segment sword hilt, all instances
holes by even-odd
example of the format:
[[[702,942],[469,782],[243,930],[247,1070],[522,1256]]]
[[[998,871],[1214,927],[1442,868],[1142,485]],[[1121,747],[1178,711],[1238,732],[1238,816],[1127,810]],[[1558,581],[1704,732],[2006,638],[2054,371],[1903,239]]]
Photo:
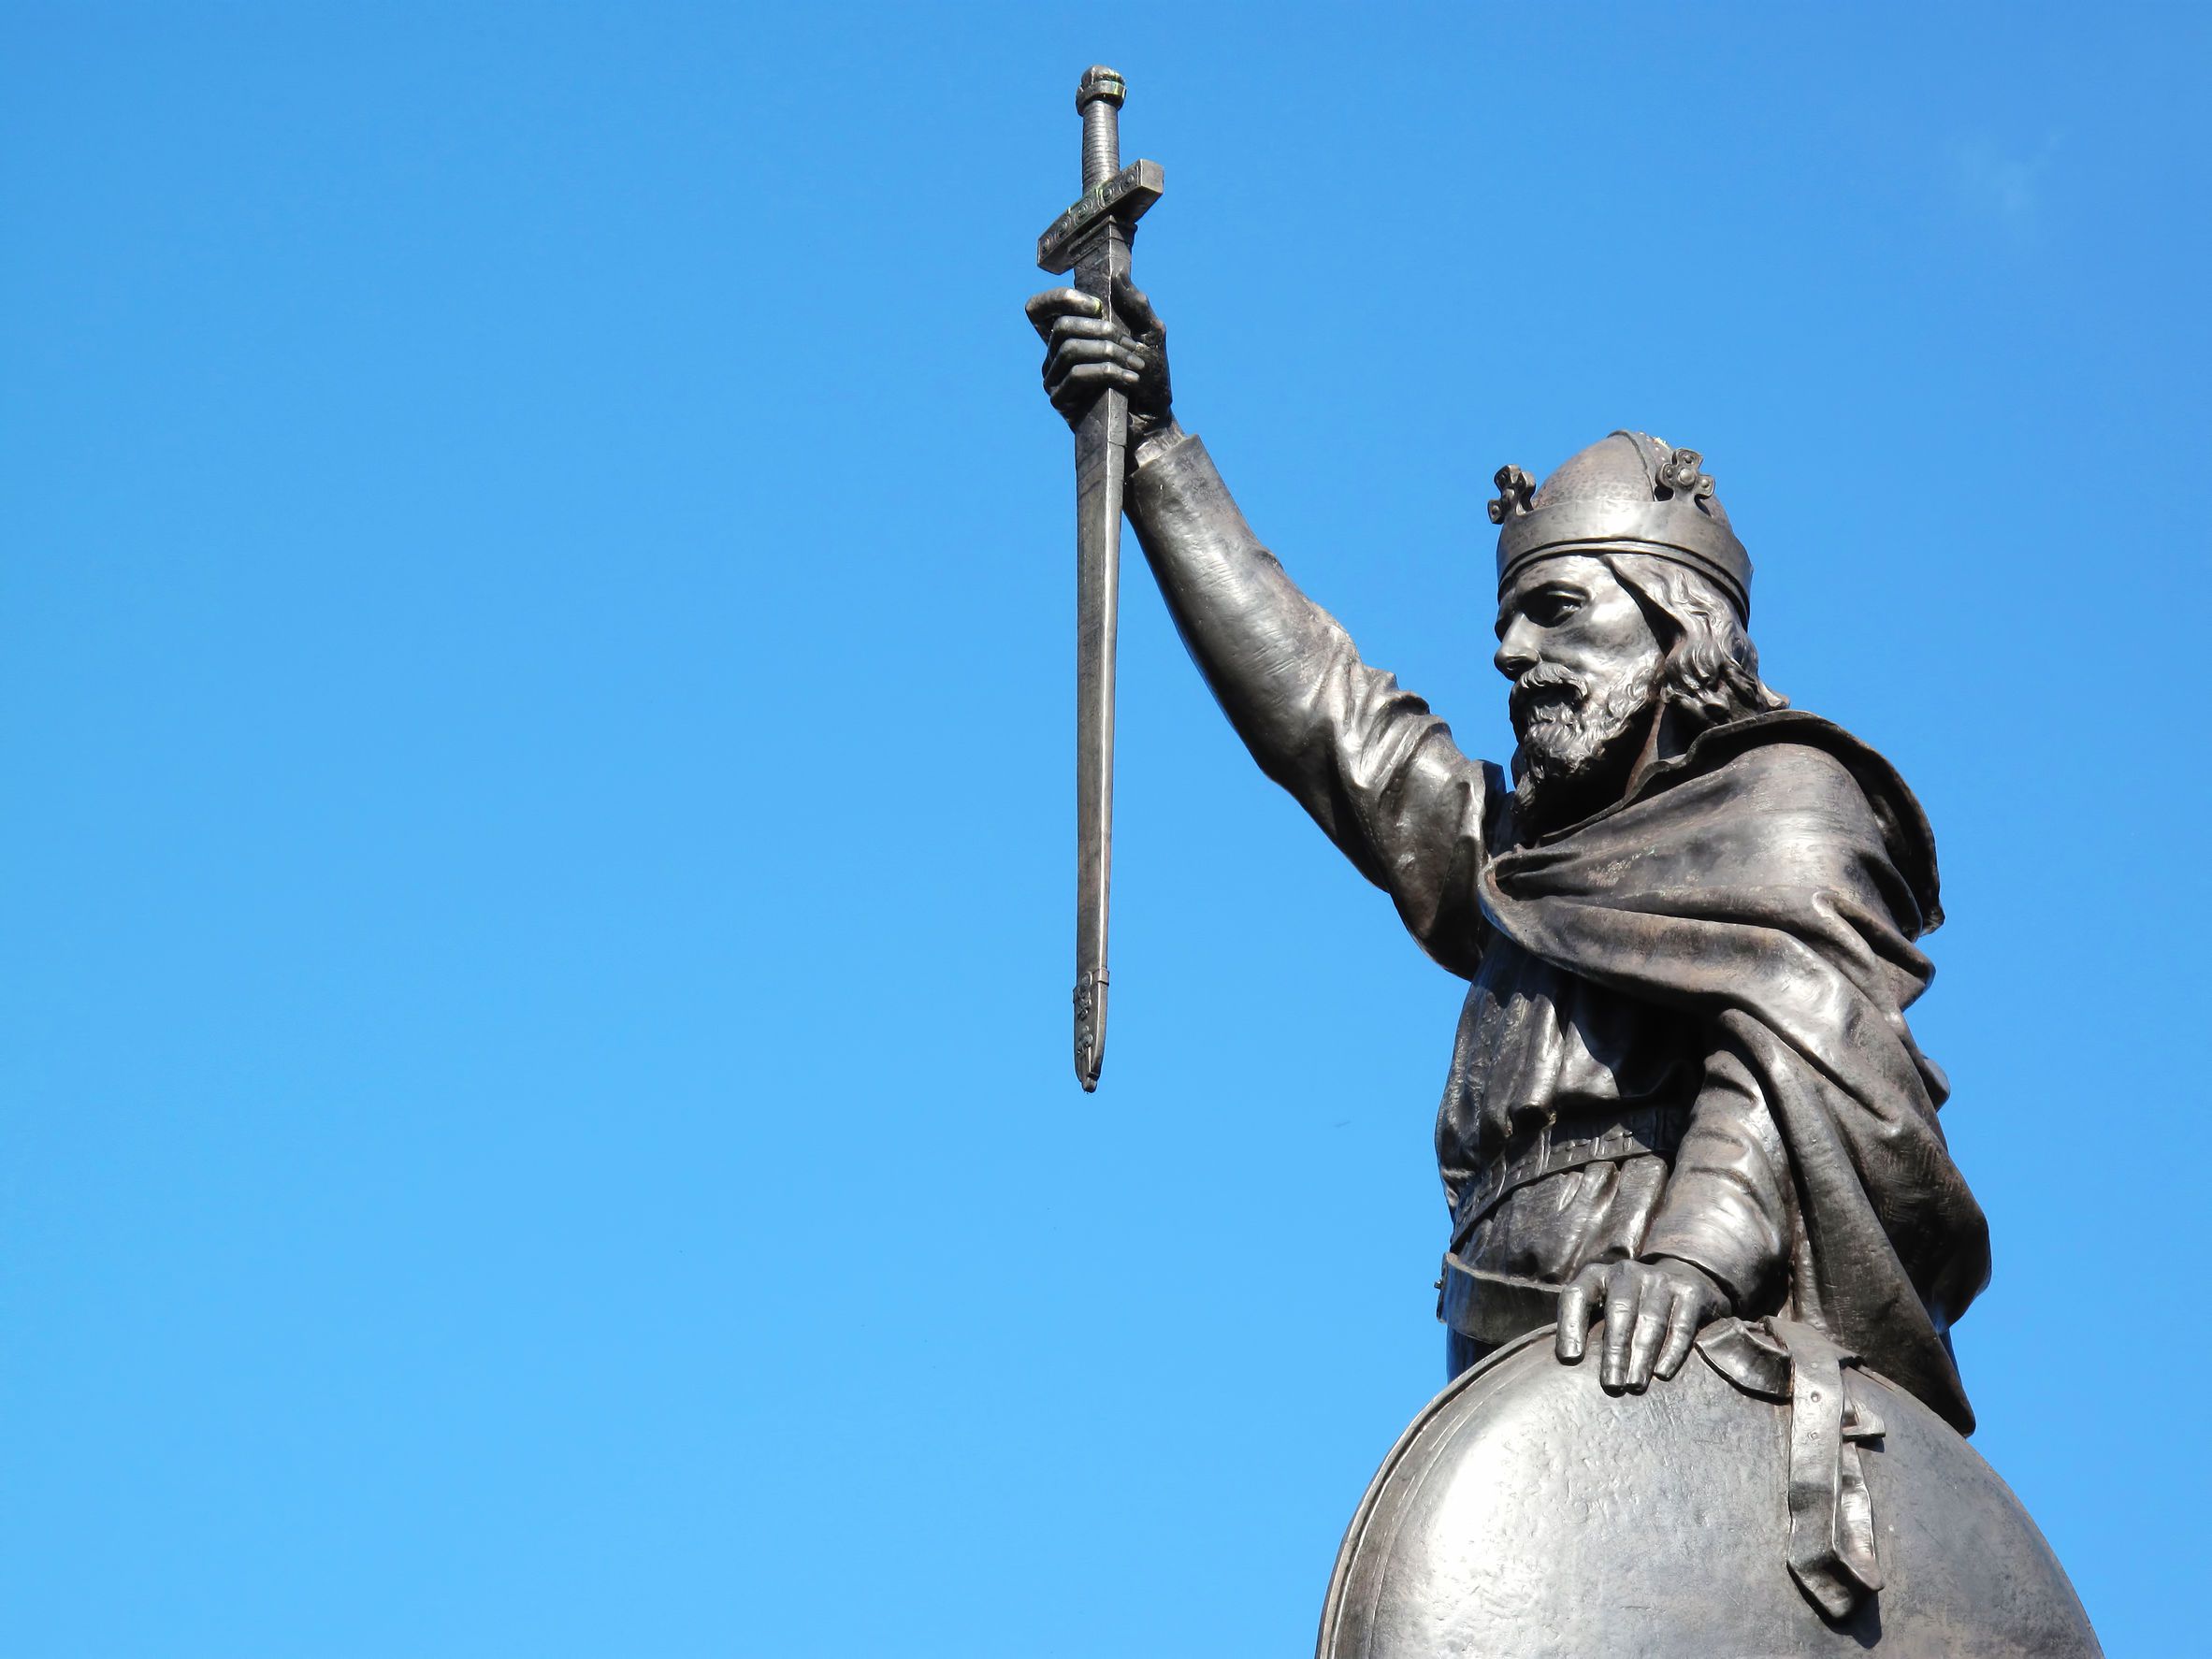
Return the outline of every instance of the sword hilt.
[[[1123,169],[1119,163],[1118,110],[1126,97],[1126,85],[1116,70],[1098,65],[1084,71],[1075,99],[1083,123],[1083,195],[1048,228],[1038,240],[1038,265],[1045,270],[1057,273],[1070,270],[1100,232],[1103,221],[1118,222],[1124,245],[1133,234],[1136,221],[1162,194],[1164,180],[1157,164],[1140,159]]]
[[[1095,188],[1119,172],[1118,111],[1126,95],[1126,84],[1115,69],[1095,65],[1085,71],[1077,90],[1076,104],[1083,123],[1083,187],[1086,192]]]

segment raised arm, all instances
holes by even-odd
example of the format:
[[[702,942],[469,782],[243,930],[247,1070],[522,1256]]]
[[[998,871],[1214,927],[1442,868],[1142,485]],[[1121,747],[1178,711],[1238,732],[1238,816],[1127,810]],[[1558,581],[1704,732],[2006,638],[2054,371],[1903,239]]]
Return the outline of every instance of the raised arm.
[[[1235,728],[1265,772],[1292,793],[1365,875],[1391,894],[1408,929],[1430,954],[1453,971],[1471,975],[1478,961],[1476,881],[1497,779],[1457,749],[1445,724],[1390,674],[1365,665],[1340,625],[1303,595],[1250,529],[1199,440],[1177,427],[1169,407],[1163,331],[1141,294],[1124,288],[1116,296],[1121,322],[1097,316],[1095,302],[1066,289],[1037,296],[1029,311],[1048,343],[1045,381],[1056,405],[1073,418],[1108,383],[1128,391],[1135,431],[1125,505],[1182,638]]]

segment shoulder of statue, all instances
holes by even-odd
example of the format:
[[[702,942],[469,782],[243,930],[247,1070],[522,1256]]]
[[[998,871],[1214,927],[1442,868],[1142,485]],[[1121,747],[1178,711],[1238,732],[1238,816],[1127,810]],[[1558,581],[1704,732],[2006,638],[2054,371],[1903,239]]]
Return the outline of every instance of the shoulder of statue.
[[[1684,773],[1725,772],[1733,779],[1786,780],[1802,786],[1826,782],[1847,787],[1856,778],[1854,749],[1871,757],[1874,753],[1831,721],[1801,711],[1786,710],[1746,718],[1707,730],[1696,742],[1683,762]]]
[[[1834,722],[1803,710],[1782,710],[1715,727],[1699,735],[1681,762],[1680,778],[1705,775],[1771,794],[1779,804],[1810,804],[1829,791],[1862,801],[1879,830],[1886,853],[1910,888],[1921,917],[1920,932],[1933,931],[1942,922],[1939,873],[1933,831],[1918,801],[1893,765],[1876,750]]]

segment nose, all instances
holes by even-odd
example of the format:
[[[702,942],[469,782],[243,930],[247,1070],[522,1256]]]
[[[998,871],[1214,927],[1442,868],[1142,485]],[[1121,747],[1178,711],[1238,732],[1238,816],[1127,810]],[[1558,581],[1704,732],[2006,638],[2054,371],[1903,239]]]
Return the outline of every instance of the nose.
[[[1525,614],[1513,618],[1502,637],[1493,663],[1500,673],[1511,680],[1517,680],[1540,660],[1536,645],[1536,627]]]

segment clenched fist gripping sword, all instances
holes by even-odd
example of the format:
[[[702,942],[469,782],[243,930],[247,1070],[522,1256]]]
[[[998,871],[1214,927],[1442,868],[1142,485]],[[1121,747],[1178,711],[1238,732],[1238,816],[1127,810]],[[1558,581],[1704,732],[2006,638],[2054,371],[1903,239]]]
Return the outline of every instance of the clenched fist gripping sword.
[[[1110,388],[1098,397],[1075,431],[1077,525],[1077,980],[1074,992],[1074,1060],[1084,1090],[1095,1090],[1103,1059],[1108,985],[1106,946],[1110,871],[1116,642],[1124,454],[1130,428],[1125,393]],[[1111,310],[1113,279],[1127,278],[1135,221],[1159,198],[1164,187],[1162,169],[1149,160],[1119,166],[1118,112],[1127,89],[1116,71],[1096,65],[1083,73],[1075,100],[1083,123],[1083,196],[1039,237],[1037,264],[1049,274],[1074,270],[1073,285]]]

